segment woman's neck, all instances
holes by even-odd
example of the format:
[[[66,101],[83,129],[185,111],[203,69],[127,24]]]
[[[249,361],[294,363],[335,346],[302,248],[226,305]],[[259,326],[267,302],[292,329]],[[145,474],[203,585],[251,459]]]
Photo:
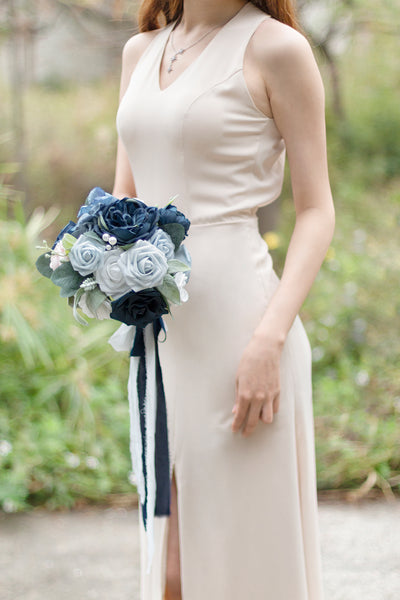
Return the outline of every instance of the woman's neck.
[[[182,35],[190,34],[203,31],[209,28],[215,27],[219,24],[222,26],[240,10],[247,2],[243,0],[184,0],[184,6],[182,18],[179,25]]]

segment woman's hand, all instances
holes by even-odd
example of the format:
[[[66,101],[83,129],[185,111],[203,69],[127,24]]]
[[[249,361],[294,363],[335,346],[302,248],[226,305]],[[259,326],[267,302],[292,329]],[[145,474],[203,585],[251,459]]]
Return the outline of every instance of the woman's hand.
[[[259,420],[267,424],[273,422],[273,413],[277,413],[279,406],[280,382],[280,359],[283,346],[283,340],[270,339],[258,335],[254,335],[244,351],[237,370],[236,379],[236,400],[232,411],[235,415],[232,425],[233,432],[237,432],[244,424],[243,435],[248,436],[254,431]]]

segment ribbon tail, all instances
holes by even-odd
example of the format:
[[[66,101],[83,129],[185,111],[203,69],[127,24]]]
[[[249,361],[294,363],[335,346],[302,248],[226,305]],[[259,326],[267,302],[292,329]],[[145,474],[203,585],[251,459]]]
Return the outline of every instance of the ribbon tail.
[[[131,353],[128,387],[130,419],[130,447],[133,471],[140,500],[147,541],[147,573],[150,573],[154,552],[154,517],[170,515],[170,497],[171,479],[166,405],[158,347],[158,335],[164,324],[159,319],[143,328],[136,327],[135,336]],[[132,332],[122,331],[126,344],[126,334],[131,336]]]
[[[160,321],[153,323],[156,359],[155,364],[156,371],[157,399],[156,438],[155,461],[157,488],[155,516],[170,516],[171,477],[170,466],[171,462],[169,448],[168,433],[167,412],[161,365],[159,357],[158,336],[161,329],[166,333],[163,322],[161,317]]]
[[[156,479],[155,460],[157,401],[156,362],[155,341],[151,325],[144,327],[144,340],[146,360],[146,381],[145,404],[145,438],[146,442],[145,451],[146,483],[147,492],[146,503],[146,511],[147,521],[146,526],[148,542],[147,547],[147,572],[149,574],[154,552],[154,520],[156,500]]]
[[[137,382],[141,357],[131,356],[130,361],[130,367],[128,383],[128,393],[130,420],[130,449],[132,468],[136,482],[137,492],[138,492],[141,504],[145,504],[145,499],[146,495],[145,488],[145,477],[142,465],[142,453],[143,451],[142,444],[141,421]]]

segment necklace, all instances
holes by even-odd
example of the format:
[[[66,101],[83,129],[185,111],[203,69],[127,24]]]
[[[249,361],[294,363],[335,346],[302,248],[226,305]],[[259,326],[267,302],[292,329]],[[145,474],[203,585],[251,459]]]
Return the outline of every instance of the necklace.
[[[177,50],[174,45],[173,40],[173,32],[178,23],[177,21],[171,31],[171,45],[174,53],[170,59],[170,64],[168,68],[168,74],[173,70],[173,65],[180,55],[197,44],[208,35],[213,31],[221,25],[217,25],[208,31],[196,41],[188,46],[183,48],[183,47]]]

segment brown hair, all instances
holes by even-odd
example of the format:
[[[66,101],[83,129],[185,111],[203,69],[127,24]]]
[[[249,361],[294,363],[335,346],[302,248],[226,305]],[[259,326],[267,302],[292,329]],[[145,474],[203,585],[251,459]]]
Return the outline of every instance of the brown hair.
[[[183,0],[142,0],[139,10],[138,17],[139,31],[143,32],[161,28],[159,17],[167,24],[181,17],[183,12]],[[290,0],[251,0],[252,3],[260,9],[270,15],[277,20],[299,30],[301,30],[297,19],[294,1]]]

